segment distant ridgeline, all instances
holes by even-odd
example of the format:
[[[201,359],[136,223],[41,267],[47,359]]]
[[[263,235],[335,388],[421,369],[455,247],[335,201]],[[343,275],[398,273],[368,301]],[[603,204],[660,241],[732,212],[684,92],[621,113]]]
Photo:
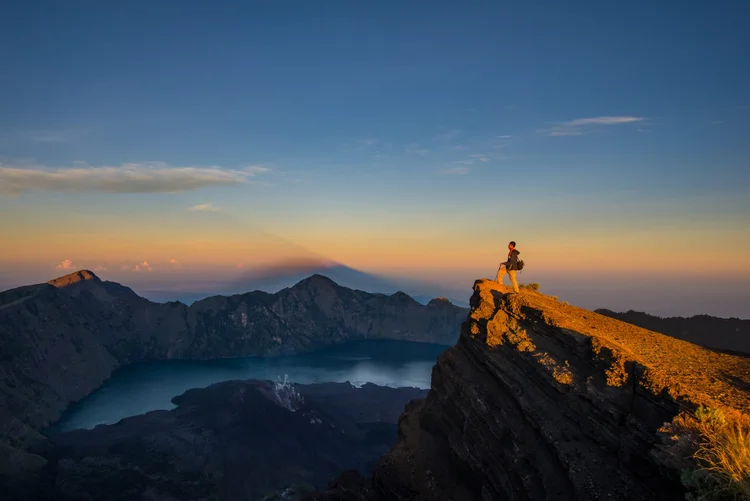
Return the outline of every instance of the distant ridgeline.
[[[599,309],[595,312],[647,329],[710,348],[731,353],[750,355],[750,321],[736,318],[721,318],[705,315],[699,315],[687,318],[679,317],[669,317],[665,318],[631,310],[624,313],[620,313],[605,309]]]
[[[0,475],[12,476],[42,466],[45,460],[34,452],[43,450],[46,438],[38,432],[56,420],[70,403],[81,399],[100,386],[116,368],[138,361],[177,359],[203,360],[229,357],[286,355],[316,349],[351,340],[372,339],[403,340],[453,345],[468,311],[441,299],[422,305],[405,294],[373,294],[341,287],[324,276],[314,275],[274,294],[257,291],[239,295],[210,297],[187,306],[179,302],[155,303],[141,297],[128,288],[116,283],[103,281],[90,271],[84,270],[41,284],[21,287],[0,293]]]

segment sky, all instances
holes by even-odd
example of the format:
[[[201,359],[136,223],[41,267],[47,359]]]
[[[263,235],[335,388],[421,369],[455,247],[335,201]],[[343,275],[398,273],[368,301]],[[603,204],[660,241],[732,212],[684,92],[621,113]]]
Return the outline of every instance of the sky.
[[[0,288],[41,281],[81,268],[134,287],[158,280],[175,284],[206,280],[230,280],[243,270],[316,257],[379,275],[432,282],[468,298],[474,278],[492,277],[514,239],[527,265],[522,278],[587,307],[632,308],[660,314],[711,314],[750,318],[750,166],[750,3],[738,1],[529,2],[363,1],[70,2],[5,0],[0,18]]]

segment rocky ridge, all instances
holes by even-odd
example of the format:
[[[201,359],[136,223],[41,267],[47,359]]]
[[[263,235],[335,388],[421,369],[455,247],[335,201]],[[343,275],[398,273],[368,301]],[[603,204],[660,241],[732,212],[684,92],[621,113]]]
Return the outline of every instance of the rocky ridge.
[[[246,356],[275,356],[307,351],[350,340],[369,339],[407,340],[452,345],[467,310],[441,300],[424,307],[402,292],[390,296],[343,288],[324,276],[315,275],[275,294],[256,291],[241,295],[210,297],[188,306],[178,302],[152,303],[120,284],[100,280],[93,272],[83,270],[45,283],[0,292],[0,475],[16,475],[28,468],[35,469],[45,461],[33,451],[43,448],[46,438],[38,432],[58,418],[69,404],[82,398],[101,385],[117,367],[140,361],[174,359],[209,359]]]
[[[660,430],[682,411],[692,412],[700,405],[750,412],[750,360],[713,351],[560,302],[530,289],[516,294],[488,279],[475,282],[469,318],[463,325],[458,344],[444,353],[433,369],[431,389],[426,399],[411,402],[399,420],[399,440],[389,453],[380,459],[370,480],[349,472],[341,477],[327,490],[310,496],[308,500],[426,501],[577,500],[681,500],[686,498],[679,476],[683,468],[695,466],[680,445]]]
[[[750,356],[750,320],[735,318],[722,318],[706,315],[698,315],[690,317],[660,317],[637,311],[617,312],[605,309],[599,309],[595,312],[647,329],[710,348],[727,352],[731,354],[738,354]]]

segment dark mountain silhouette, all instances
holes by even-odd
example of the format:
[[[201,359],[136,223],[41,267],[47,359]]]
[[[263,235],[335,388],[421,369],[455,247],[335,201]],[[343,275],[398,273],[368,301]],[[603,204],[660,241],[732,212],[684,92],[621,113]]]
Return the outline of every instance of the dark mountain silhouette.
[[[599,309],[595,312],[647,329],[710,348],[727,352],[750,355],[750,321],[736,318],[722,318],[705,315],[700,315],[689,317],[660,317],[641,312],[630,310],[624,313],[615,312],[607,309]]]
[[[213,284],[209,286],[194,286],[189,290],[164,290],[145,288],[138,292],[143,296],[158,302],[179,301],[189,304],[204,298],[216,295],[229,295],[256,291],[275,292],[290,287],[311,275],[324,275],[343,287],[374,293],[391,294],[400,291],[404,291],[421,303],[427,305],[432,298],[451,295],[443,286],[411,280],[401,280],[362,271],[345,265],[321,258],[304,258],[306,259],[287,260],[242,272],[238,278],[223,284]],[[468,308],[468,302],[451,298],[452,303]]]
[[[39,464],[39,458],[30,452],[46,441],[39,431],[58,418],[67,405],[84,397],[102,384],[116,368],[133,362],[172,359],[210,359],[246,356],[276,356],[307,351],[351,340],[370,339],[406,340],[452,345],[467,311],[446,301],[436,301],[424,306],[401,291],[391,295],[367,293],[343,287],[323,275],[313,275],[290,287],[273,294],[257,291],[239,295],[210,297],[187,306],[179,302],[155,303],[139,296],[129,288],[113,282],[103,281],[90,271],[84,270],[44,283],[0,292],[0,474],[14,474]]]
[[[377,293],[391,294],[401,290],[397,285],[379,276],[361,271],[341,264],[315,260],[308,260],[304,261],[288,261],[246,272],[232,283],[228,285],[228,292],[256,290],[276,291],[295,284],[307,277],[313,275],[324,275],[338,284],[351,289]]]

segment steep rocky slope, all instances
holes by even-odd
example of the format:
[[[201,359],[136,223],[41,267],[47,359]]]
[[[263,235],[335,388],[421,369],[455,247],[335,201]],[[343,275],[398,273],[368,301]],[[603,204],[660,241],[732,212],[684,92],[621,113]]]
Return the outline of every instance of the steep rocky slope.
[[[710,348],[739,354],[750,355],[750,320],[734,318],[722,318],[705,315],[698,315],[691,317],[660,317],[632,310],[622,313],[604,309],[594,310],[601,314],[651,330]]]
[[[119,284],[102,281],[91,272],[85,270],[42,284],[18,288],[0,293],[0,474],[13,475],[25,467],[38,466],[42,460],[31,452],[45,440],[37,431],[57,418],[69,403],[80,399],[98,387],[117,367],[137,361],[169,359],[206,359],[255,355],[270,356],[306,351],[353,339],[391,339],[453,344],[467,310],[437,299],[425,307],[401,292],[388,296],[343,288],[323,276],[315,275],[275,294],[255,292],[229,297],[216,296],[199,301],[188,307],[181,303],[152,303]]]
[[[693,411],[698,404],[750,412],[750,359],[721,354],[560,302],[528,289],[516,295],[488,279],[475,283],[471,312],[456,346],[446,351],[433,369],[432,387],[426,399],[411,402],[399,422],[399,442],[380,460],[368,482],[350,473],[339,479],[329,490],[307,498],[311,500],[484,500],[670,500],[685,499],[679,471],[694,465],[680,445],[658,430],[682,410]]]

